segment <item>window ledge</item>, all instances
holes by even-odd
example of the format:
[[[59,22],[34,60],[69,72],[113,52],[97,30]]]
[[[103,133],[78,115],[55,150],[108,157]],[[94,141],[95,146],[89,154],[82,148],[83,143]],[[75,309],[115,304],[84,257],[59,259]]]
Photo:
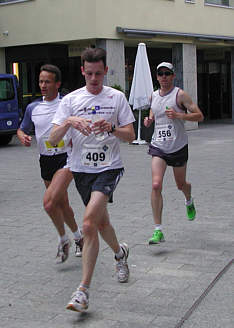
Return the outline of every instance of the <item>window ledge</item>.
[[[14,4],[24,2],[33,1],[31,0],[9,0],[6,2],[1,2],[0,0],[0,6]]]
[[[234,7],[222,5],[216,4],[206,3],[203,5],[208,6],[215,7],[227,9],[234,9]]]

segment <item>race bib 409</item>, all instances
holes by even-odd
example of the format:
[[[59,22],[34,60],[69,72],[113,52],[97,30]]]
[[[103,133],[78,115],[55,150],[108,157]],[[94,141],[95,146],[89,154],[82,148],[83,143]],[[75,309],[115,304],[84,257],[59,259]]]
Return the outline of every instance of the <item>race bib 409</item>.
[[[82,155],[81,159],[82,163],[84,166],[95,167],[101,167],[110,166],[111,164],[111,146],[109,145],[102,145],[98,146],[98,145],[85,144],[82,151]]]

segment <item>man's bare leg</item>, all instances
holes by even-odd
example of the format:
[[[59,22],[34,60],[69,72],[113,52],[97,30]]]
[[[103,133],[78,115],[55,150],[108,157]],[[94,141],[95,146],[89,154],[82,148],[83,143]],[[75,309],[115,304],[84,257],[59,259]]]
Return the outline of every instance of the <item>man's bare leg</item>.
[[[187,201],[189,201],[191,198],[191,184],[186,181],[186,173],[187,165],[186,165],[182,167],[175,167],[173,168],[175,180],[176,182],[177,188],[183,192]]]
[[[109,197],[98,191],[91,192],[90,200],[86,208],[83,222],[84,244],[82,262],[82,280],[77,290],[73,295],[71,300],[68,304],[66,308],[75,311],[83,311],[88,308],[89,300],[89,294],[88,289],[90,285],[96,262],[99,250],[99,241],[98,232],[100,232],[101,236],[114,252],[116,261],[116,267],[118,274],[118,278],[120,282],[126,282],[129,274],[128,266],[127,264],[128,248],[126,244],[120,246],[116,236],[115,231],[110,222],[107,210],[107,204]],[[120,281],[119,277],[124,278],[124,281]],[[117,257],[121,252],[121,256],[118,260]],[[125,253],[127,249],[127,256]]]
[[[152,184],[151,203],[155,228],[152,238],[149,239],[149,244],[157,244],[164,240],[164,237],[161,231],[162,229],[161,225],[162,223],[162,217],[163,203],[162,190],[163,180],[167,165],[165,161],[162,159],[158,157],[152,157]]]
[[[81,283],[88,286],[90,285],[99,250],[99,242],[98,231],[101,226],[105,225],[109,225],[109,217],[106,217],[106,206],[109,197],[100,192],[96,191],[92,192],[90,200],[86,208],[84,216],[83,227],[84,240],[83,257],[83,268],[82,279]],[[110,234],[109,239],[109,243],[110,247],[114,250],[119,250],[119,245],[115,235],[114,230],[110,228],[109,230]]]
[[[76,244],[76,250],[75,255],[80,257],[82,251],[83,243],[80,232],[75,220],[73,211],[69,204],[67,189],[72,179],[72,174],[69,169],[59,169],[54,175],[52,181],[44,181],[47,188],[44,197],[44,207],[47,213],[52,220],[57,230],[60,237],[60,242],[58,247],[57,258],[57,262],[64,262],[68,258],[69,254],[70,241],[65,231],[64,222],[67,224],[73,233]]]
[[[45,210],[52,220],[60,236],[62,236],[65,234],[64,221],[71,230],[73,232],[77,231],[78,227],[74,218],[74,213],[72,209],[69,204],[67,189],[72,179],[72,174],[68,168],[66,169],[61,169],[56,172],[51,182],[45,180],[45,184],[47,188],[44,197],[44,206]]]
[[[186,181],[186,171],[187,165],[186,165],[182,167],[177,167],[173,168],[174,172],[174,175],[175,179],[178,189],[182,191],[185,197],[185,201],[187,216],[188,220],[192,221],[195,219],[196,215],[196,211],[193,199],[191,195],[191,185],[190,183]]]
[[[167,166],[165,161],[158,157],[153,157],[152,160],[152,185],[151,202],[154,220],[155,224],[161,224],[162,218],[163,201],[162,194],[162,189],[163,179],[166,169]]]

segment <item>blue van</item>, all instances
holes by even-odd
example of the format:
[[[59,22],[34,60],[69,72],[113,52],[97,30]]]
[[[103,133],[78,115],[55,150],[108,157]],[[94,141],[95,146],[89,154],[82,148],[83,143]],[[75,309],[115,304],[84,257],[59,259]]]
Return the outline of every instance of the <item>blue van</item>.
[[[18,80],[16,76],[11,74],[0,74],[0,145],[7,145],[11,140],[14,134],[16,134],[22,115],[21,100]]]

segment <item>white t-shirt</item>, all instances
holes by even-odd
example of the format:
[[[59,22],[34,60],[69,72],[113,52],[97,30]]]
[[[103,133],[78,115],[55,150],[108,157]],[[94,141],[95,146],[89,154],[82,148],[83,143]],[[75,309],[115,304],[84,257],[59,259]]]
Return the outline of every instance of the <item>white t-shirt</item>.
[[[52,123],[60,125],[70,116],[78,116],[91,120],[93,109],[96,111],[96,115],[115,125],[117,127],[125,126],[135,121],[132,111],[124,94],[121,92],[110,87],[104,86],[102,90],[97,96],[88,92],[86,87],[81,88],[67,95],[63,98],[57,111],[53,119]],[[72,140],[72,147],[71,170],[75,172],[97,173],[107,170],[121,168],[123,167],[122,161],[120,156],[119,139],[114,136],[105,132],[105,138],[101,141],[97,141],[93,133],[89,136],[85,136],[77,130],[71,127],[69,130]]]
[[[68,158],[71,151],[71,146],[67,144],[69,144],[71,138],[67,133],[62,140],[54,148],[48,141],[50,134],[51,128],[53,127],[52,120],[58,108],[61,101],[59,94],[54,100],[50,101],[45,101],[44,98],[35,101],[29,104],[26,109],[25,115],[20,127],[25,133],[29,134],[34,124],[35,129],[35,133],[37,144],[38,150],[41,155],[53,156],[54,155],[64,153],[68,153]]]

